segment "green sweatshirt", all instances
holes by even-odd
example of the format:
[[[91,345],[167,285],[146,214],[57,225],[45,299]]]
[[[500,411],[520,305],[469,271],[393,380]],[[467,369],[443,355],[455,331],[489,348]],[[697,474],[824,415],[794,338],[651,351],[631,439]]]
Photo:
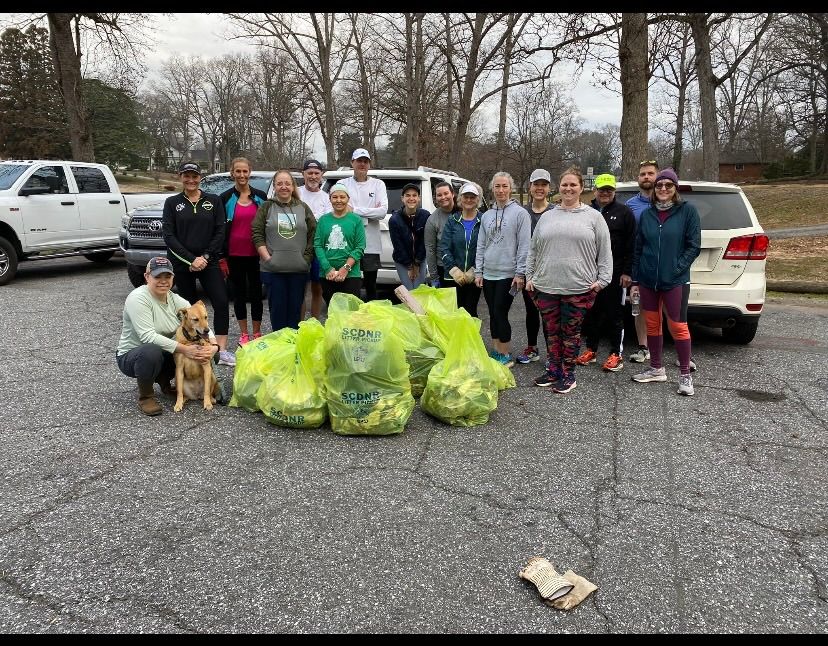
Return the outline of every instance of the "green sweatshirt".
[[[173,292],[167,293],[167,303],[162,303],[150,293],[147,284],[134,289],[127,297],[124,306],[122,322],[122,332],[115,355],[119,356],[143,344],[152,343],[171,353],[176,351],[177,345],[174,336],[179,323],[177,312],[179,308],[191,307],[189,302]]]
[[[337,270],[344,265],[350,256],[356,261],[347,276],[349,278],[358,278],[362,276],[360,268],[360,260],[363,256],[366,243],[365,228],[360,217],[352,212],[348,212],[341,218],[335,217],[332,212],[322,215],[317,224],[314,240],[314,249],[320,264],[320,277],[324,278],[331,268]]]

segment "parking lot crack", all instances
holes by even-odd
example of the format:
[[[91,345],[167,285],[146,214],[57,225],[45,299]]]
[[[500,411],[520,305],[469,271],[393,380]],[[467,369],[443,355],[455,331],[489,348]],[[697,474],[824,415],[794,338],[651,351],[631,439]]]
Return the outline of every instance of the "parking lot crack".
[[[798,540],[792,539],[790,542],[792,551],[796,557],[800,567],[810,574],[814,581],[818,598],[822,601],[828,603],[828,586],[826,586],[826,582],[821,579],[817,571],[807,560],[805,556],[802,552],[801,545]]]
[[[51,599],[42,593],[27,591],[24,585],[11,576],[11,574],[5,571],[0,571],[0,581],[9,593],[30,603],[35,604],[54,613],[60,617],[66,617],[78,623],[84,624],[91,627],[99,627],[94,621],[69,610],[63,606],[56,600]]]

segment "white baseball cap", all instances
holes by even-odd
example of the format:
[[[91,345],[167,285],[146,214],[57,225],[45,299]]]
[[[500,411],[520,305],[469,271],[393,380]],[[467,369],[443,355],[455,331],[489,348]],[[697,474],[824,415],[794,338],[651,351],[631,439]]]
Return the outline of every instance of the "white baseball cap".
[[[459,192],[460,195],[468,193],[471,193],[479,197],[479,191],[475,184],[469,182],[464,184],[461,188]]]
[[[531,183],[536,181],[543,180],[551,184],[551,177],[549,172],[544,169],[538,168],[533,171],[530,176],[529,181]]]
[[[368,158],[370,161],[371,157],[367,149],[361,148],[357,148],[359,149],[354,150],[352,154],[352,160],[358,159],[362,157]]]

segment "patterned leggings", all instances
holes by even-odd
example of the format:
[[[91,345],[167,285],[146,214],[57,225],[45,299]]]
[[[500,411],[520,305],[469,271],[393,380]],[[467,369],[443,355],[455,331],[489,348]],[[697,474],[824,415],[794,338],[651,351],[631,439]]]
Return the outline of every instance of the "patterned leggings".
[[[592,290],[582,294],[572,295],[553,295],[535,290],[534,295],[535,303],[542,317],[547,344],[548,370],[565,378],[574,378],[575,368],[575,360],[580,351],[581,339],[581,329],[585,316],[595,301],[596,293]]]

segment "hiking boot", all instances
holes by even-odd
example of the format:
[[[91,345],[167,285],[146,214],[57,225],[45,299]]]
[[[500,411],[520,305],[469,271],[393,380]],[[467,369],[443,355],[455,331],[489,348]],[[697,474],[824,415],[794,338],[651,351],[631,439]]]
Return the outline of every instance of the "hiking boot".
[[[597,359],[596,352],[590,349],[588,349],[583,352],[574,360],[577,365],[586,365],[592,363],[596,363]]]
[[[139,408],[146,416],[155,416],[159,415],[164,411],[154,396],[154,383],[144,383],[138,382],[138,394],[139,392],[138,403]]]
[[[553,392],[560,394],[568,393],[576,387],[576,381],[574,375],[562,378],[553,388]]]
[[[691,396],[694,395],[694,389],[693,387],[692,376],[689,374],[685,375],[680,375],[679,380],[679,384],[678,388],[677,393],[681,395]]]
[[[643,363],[649,360],[650,356],[650,353],[646,346],[640,345],[637,351],[631,354],[629,358],[630,361],[636,363]]]
[[[664,367],[658,368],[652,368],[652,367],[645,371],[632,376],[632,380],[640,383],[655,382],[667,382],[666,370]]]
[[[542,375],[534,379],[534,385],[541,387],[547,387],[555,385],[560,381],[561,375],[556,371],[547,369]]]
[[[231,351],[223,350],[219,352],[219,358],[218,365],[236,366],[236,360],[235,356]]]
[[[531,362],[535,362],[540,360],[540,356],[537,351],[537,347],[533,346],[527,346],[516,358],[517,362],[523,364],[527,364]]]
[[[691,358],[689,362],[689,368],[691,372],[695,372],[697,370],[697,366],[693,359]],[[680,361],[676,358],[675,365],[680,367]]]
[[[607,359],[602,366],[604,371],[610,371],[615,372],[620,371],[624,368],[623,358],[618,354],[612,353]]]
[[[242,333],[239,338],[238,343],[239,347],[241,347],[248,343],[250,340],[250,336],[246,333]]]

